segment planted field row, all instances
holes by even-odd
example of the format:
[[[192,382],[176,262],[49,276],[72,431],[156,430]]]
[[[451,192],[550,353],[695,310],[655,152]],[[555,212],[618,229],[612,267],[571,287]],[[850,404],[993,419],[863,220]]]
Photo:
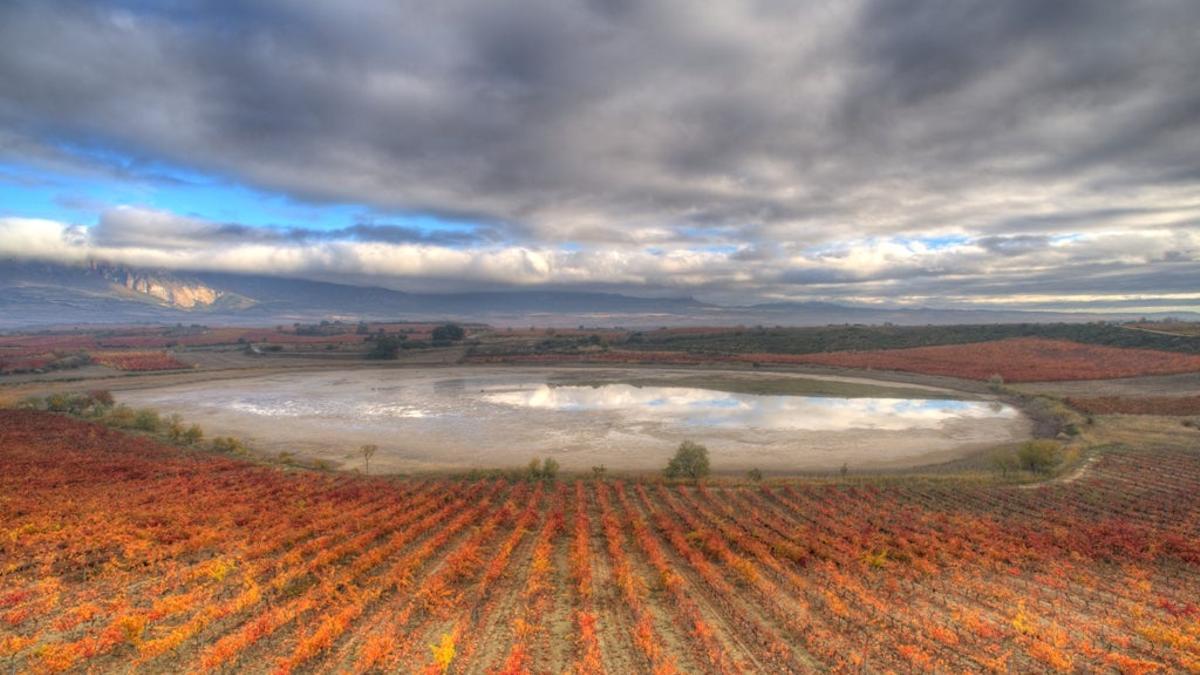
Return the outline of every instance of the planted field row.
[[[674,365],[699,365],[726,362],[783,365],[814,365],[847,368],[891,370],[986,381],[996,375],[1008,382],[1087,380],[1200,372],[1200,355],[1176,352],[1111,347],[1039,338],[1014,338],[988,342],[911,348],[802,354],[772,353],[721,353],[676,351],[620,350],[565,353],[472,355],[466,360],[477,363],[500,362],[544,363],[579,362]]]
[[[128,371],[149,371],[182,369],[191,367],[167,352],[155,351],[96,351],[88,353],[94,362],[119,370]]]
[[[1168,397],[1088,397],[1068,398],[1066,403],[1084,412],[1095,414],[1121,414],[1178,416],[1187,415],[1200,415],[1200,396]]]
[[[997,375],[1010,382],[1085,380],[1171,374],[1200,371],[1200,355],[1144,349],[1119,348],[1040,338],[1017,338],[983,343],[903,349],[804,355],[800,362],[843,367],[895,370],[982,380]]]
[[[1109,452],[1076,481],[1030,489],[958,483],[699,485],[614,480],[547,483],[366,478],[280,469],[178,450],[82,421],[35,411],[0,411],[0,663],[16,671],[96,670],[207,671],[657,672],[966,671],[1195,671],[1200,664],[1200,455],[1192,451]]]

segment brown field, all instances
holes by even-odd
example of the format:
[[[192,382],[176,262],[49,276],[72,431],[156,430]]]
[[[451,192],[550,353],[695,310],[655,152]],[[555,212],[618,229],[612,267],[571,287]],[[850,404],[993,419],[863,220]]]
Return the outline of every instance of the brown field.
[[[1162,322],[1134,323],[1127,326],[1136,329],[1168,334],[1190,336],[1200,336],[1200,322],[1168,321]]]
[[[1039,338],[1016,338],[989,342],[889,350],[812,354],[793,357],[794,362],[854,368],[895,370],[980,380],[999,374],[1006,382],[1025,382],[1106,379],[1195,372],[1200,371],[1200,355],[1142,349],[1118,348]]]
[[[185,369],[192,367],[167,352],[159,351],[99,351],[88,353],[94,362],[122,371],[153,371]]]
[[[1121,414],[1177,416],[1200,415],[1200,396],[1183,396],[1181,397],[1145,397],[1141,398],[1123,397],[1073,397],[1065,399],[1068,404],[1084,412],[1095,414]]]
[[[888,370],[983,381],[998,374],[1007,382],[1042,382],[1104,379],[1200,372],[1200,355],[1153,350],[1110,347],[1039,338],[1014,338],[989,342],[884,350],[831,352],[806,354],[755,353],[722,354],[675,351],[637,351],[617,350],[558,353],[470,356],[467,360],[473,363],[498,363],[511,362],[537,364],[571,363],[576,362],[663,365],[701,365],[721,363],[744,363],[760,365],[812,365],[859,369]]]
[[[34,411],[0,411],[0,661],[13,671],[202,671],[609,672],[1000,671],[1197,671],[1200,666],[1200,458],[1195,447],[1104,451],[1073,479],[1029,489],[960,480],[680,485],[643,480],[390,480],[275,468],[206,452],[186,452],[80,420]]]

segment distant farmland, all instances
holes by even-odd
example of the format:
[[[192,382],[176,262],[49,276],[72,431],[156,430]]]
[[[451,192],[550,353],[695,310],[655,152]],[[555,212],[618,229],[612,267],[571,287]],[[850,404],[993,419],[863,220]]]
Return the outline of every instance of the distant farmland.
[[[1171,374],[1200,371],[1200,355],[1144,349],[1132,349],[1083,344],[1069,341],[1037,338],[1015,338],[1004,340],[970,344],[856,352],[837,352],[796,357],[795,362],[855,368],[894,370],[984,380],[996,373],[1010,382],[1085,380]]]
[[[0,411],[0,659],[16,671],[389,670],[448,672],[780,672],[821,670],[1066,671],[1200,670],[1196,598],[1200,597],[1200,456],[1186,451],[1108,451],[1070,480],[1028,490],[986,482],[794,483],[681,485],[644,481],[389,480],[274,468],[209,453],[188,453],[79,420],[35,411]]]
[[[981,380],[997,375],[1010,382],[1085,380],[1200,372],[1200,354],[1103,346],[1040,338],[1013,338],[1004,340],[924,347],[801,354],[758,352],[724,354],[707,352],[624,350],[474,355],[467,360],[476,363],[518,362],[547,364],[577,362],[670,365],[699,365],[719,363],[748,363],[768,365],[814,365],[862,369],[889,370]]]

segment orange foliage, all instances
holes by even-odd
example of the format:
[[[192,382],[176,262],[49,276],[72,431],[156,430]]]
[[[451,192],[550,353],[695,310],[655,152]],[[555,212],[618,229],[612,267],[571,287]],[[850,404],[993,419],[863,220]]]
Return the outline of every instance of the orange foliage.
[[[1086,413],[1101,414],[1163,415],[1175,416],[1188,415],[1200,415],[1200,396],[1184,396],[1180,397],[1075,397],[1066,399],[1068,404]]]
[[[927,671],[1187,671],[1200,665],[1200,455],[1190,451],[1110,449],[1078,481],[1030,490],[945,480],[872,484],[667,485],[644,481],[517,482],[383,479],[291,471],[179,450],[82,421],[36,411],[0,411],[0,659],[12,671],[247,670],[266,662],[286,671],[376,671],[601,672],[615,646],[624,667],[641,672]]]
[[[1104,379],[1200,371],[1200,355],[1142,349],[1132,349],[1082,344],[1069,341],[1038,338],[1014,338],[980,343],[855,352],[840,352],[800,355],[789,357],[778,355],[744,355],[746,359],[757,361],[806,363],[841,367],[895,370],[982,380],[997,374],[1010,382]]]
[[[96,363],[120,370],[129,371],[146,371],[169,370],[189,368],[190,366],[177,359],[169,353],[152,351],[96,351],[89,354]]]

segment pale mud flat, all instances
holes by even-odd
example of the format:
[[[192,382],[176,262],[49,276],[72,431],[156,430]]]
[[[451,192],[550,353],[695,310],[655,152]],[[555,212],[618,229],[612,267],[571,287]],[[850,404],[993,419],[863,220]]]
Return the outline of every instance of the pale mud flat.
[[[864,379],[753,373],[704,373],[705,388],[693,387],[698,371],[653,370],[654,386],[630,384],[648,373],[641,369],[588,369],[458,367],[450,368],[389,368],[287,373],[119,392],[120,403],[178,414],[201,425],[208,436],[238,436],[258,451],[327,459],[351,468],[362,466],[354,450],[367,442],[380,446],[371,463],[371,473],[455,470],[522,466],[534,457],[555,457],[565,470],[584,471],[601,464],[614,471],[660,470],[681,440],[702,442],[709,448],[714,471],[742,471],[752,468],[773,472],[834,470],[844,465],[854,469],[903,468],[949,460],[984,448],[1029,437],[1032,423],[1013,408],[993,401],[946,399],[948,391],[925,386],[876,383]],[[745,394],[747,383],[792,378],[787,384],[804,395]],[[831,387],[842,393],[848,384],[859,388],[853,396],[828,396]]]

